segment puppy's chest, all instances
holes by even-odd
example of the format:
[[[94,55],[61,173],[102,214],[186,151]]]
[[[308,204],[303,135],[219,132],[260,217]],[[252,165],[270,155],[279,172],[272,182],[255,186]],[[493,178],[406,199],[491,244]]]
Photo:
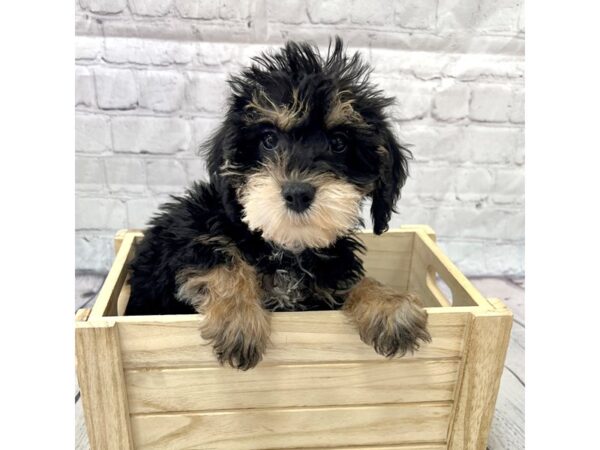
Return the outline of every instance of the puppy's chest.
[[[261,285],[264,294],[263,303],[266,308],[272,311],[291,311],[336,309],[341,305],[341,300],[333,289],[320,288],[316,280],[316,275],[307,268],[287,260],[287,263],[281,263],[259,272]]]

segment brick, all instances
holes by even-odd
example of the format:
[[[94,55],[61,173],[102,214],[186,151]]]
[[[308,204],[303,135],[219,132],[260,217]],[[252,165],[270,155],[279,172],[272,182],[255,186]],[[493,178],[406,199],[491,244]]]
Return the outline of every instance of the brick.
[[[76,36],[75,41],[75,57],[77,61],[92,61],[96,59],[100,54],[102,50],[103,42],[103,38],[96,36]]]
[[[432,167],[419,164],[411,164],[409,168],[410,175],[402,192],[402,198],[409,200],[412,196],[419,200],[426,199],[432,199],[436,200],[453,199],[454,185],[456,181],[456,175],[454,167],[442,166]]]
[[[494,185],[494,177],[492,172],[488,169],[480,167],[464,167],[466,168],[455,169],[456,183],[456,197],[458,200],[473,201],[481,201],[488,198]]]
[[[514,157],[518,143],[518,138],[519,130],[507,128],[477,127],[469,127],[465,132],[465,139],[462,145],[465,145],[469,152],[469,160],[475,163],[509,163]]]
[[[478,29],[495,32],[515,32],[517,28],[522,0],[479,0],[478,23]]]
[[[194,139],[193,140],[194,144],[193,151],[197,152],[207,143],[209,139],[219,126],[221,122],[216,119],[212,119],[198,118],[193,120],[192,125]]]
[[[521,130],[517,130],[516,143],[513,153],[513,161],[519,166],[525,164],[525,147],[524,149],[525,141],[525,137],[524,132],[521,128]]]
[[[521,209],[516,211],[512,211],[507,214],[506,221],[506,231],[504,236],[502,236],[505,240],[518,241],[523,241],[525,238],[525,214],[523,209]]]
[[[185,170],[182,162],[174,159],[162,160],[148,160],[147,169],[148,185],[153,192],[172,193],[182,193],[186,187],[187,181]]]
[[[524,171],[522,167],[522,168],[497,170],[495,183],[492,192],[492,198],[495,203],[502,204],[521,204],[524,200]]]
[[[86,233],[83,235],[77,235],[75,242],[75,262],[77,270],[86,270],[106,273],[110,268],[114,257],[113,244],[113,238],[109,235],[100,236],[90,233]]]
[[[399,227],[405,224],[427,224],[431,223],[432,210],[424,207],[420,205],[416,206],[406,204],[403,200],[400,200],[397,205],[398,213],[393,214],[389,223],[390,229]],[[368,213],[370,206],[369,204],[369,208],[365,208],[365,213]]]
[[[131,70],[117,69],[94,69],[95,79],[97,103],[99,108],[108,110],[115,109],[132,109],[137,106],[138,96],[136,82],[133,74]]]
[[[524,75],[524,62],[522,57],[516,57],[511,55],[462,54],[458,57],[454,57],[446,64],[440,68],[441,74],[464,81],[474,81],[483,78],[499,78],[522,79]]]
[[[393,20],[394,14],[394,4],[388,0],[372,0],[368,2],[361,0],[353,0],[350,8],[351,10],[351,19],[353,23],[364,25],[384,25],[389,23]]]
[[[209,177],[208,172],[206,167],[206,163],[203,159],[198,157],[199,158],[190,159],[185,161],[185,167],[187,175],[187,184],[189,185],[196,181],[207,181]]]
[[[216,19],[219,14],[219,10],[220,2],[213,0],[175,0],[175,3],[177,10],[182,17],[200,19]]]
[[[111,37],[106,39],[103,59],[111,63],[123,64],[128,63],[146,65],[157,65],[164,66],[174,64],[183,65],[191,62],[194,55],[194,46],[188,43],[177,41],[169,41],[150,39],[128,38],[115,38]]]
[[[139,93],[139,107],[146,108],[158,112],[174,112],[181,108],[185,92],[185,80],[182,74],[172,71],[146,71],[138,73]]]
[[[76,152],[83,153],[101,153],[110,150],[112,146],[111,141],[110,123],[108,117],[96,115],[80,114],[75,114],[75,146]]]
[[[159,202],[154,198],[138,198],[132,199],[126,201],[127,211],[127,226],[130,228],[145,228],[148,224],[149,219],[158,212]]]
[[[144,192],[146,185],[145,165],[143,160],[136,158],[129,158],[120,157],[105,159],[106,172],[106,176],[109,189],[112,193],[135,192]]]
[[[506,239],[510,234],[507,228],[511,213],[493,208],[487,207],[481,204],[469,205],[464,205],[453,207],[447,204],[434,209],[430,224],[439,236],[457,238],[480,239]]]
[[[112,118],[112,127],[115,152],[132,153],[170,154],[188,149],[191,137],[190,127],[186,120],[175,118],[166,118],[130,116],[124,117]]]
[[[122,11],[126,8],[126,0],[80,0],[81,7],[95,13],[104,14],[113,14],[118,13]]]
[[[104,168],[101,160],[94,158],[85,158],[77,157],[76,160],[75,179],[77,191],[102,191],[105,186]]]
[[[203,42],[197,49],[197,56],[198,60],[201,64],[209,67],[222,66],[229,63],[238,63],[241,59],[238,53],[239,48],[239,44],[217,43]],[[254,50],[252,53],[255,54]]]
[[[395,103],[390,109],[391,117],[396,120],[411,120],[424,118],[428,115],[431,107],[431,89],[425,84],[412,83],[402,79],[388,78],[374,79],[379,87],[388,95],[393,95],[395,98]]]
[[[520,33],[525,33],[525,6],[524,8],[525,3],[521,1],[520,7],[520,11],[519,15],[518,24],[517,26]]]
[[[480,0],[439,0],[437,11],[437,25],[438,29],[456,30],[457,29],[475,29],[478,18],[478,11]]]
[[[437,0],[395,0],[394,5],[394,18],[395,24],[403,28],[416,29],[429,29],[435,27],[436,18]]]
[[[524,273],[524,246],[521,244],[503,244],[487,242],[485,245],[483,255],[484,255],[485,267],[483,275],[508,276],[522,276]]]
[[[91,107],[95,105],[95,99],[94,78],[92,73],[89,69],[78,66],[75,69],[75,106],[82,106]]]
[[[447,121],[454,121],[462,119],[468,115],[469,111],[470,90],[467,85],[459,83],[454,83],[448,86],[438,88],[434,94],[432,115],[438,120]]]
[[[459,268],[461,272],[467,276],[486,275],[484,251],[486,245],[483,241],[469,242],[460,242],[455,241],[450,238],[439,238],[438,244],[451,261]]]
[[[401,136],[403,142],[410,144],[410,148],[416,161],[445,161],[453,163],[458,163],[469,160],[470,156],[470,151],[465,145],[465,127],[457,127],[453,126],[441,127],[433,127],[429,126],[425,127],[417,126],[419,127],[406,127],[402,128]]]
[[[151,16],[153,17],[166,15],[172,8],[173,0],[129,0],[129,7],[133,14],[145,16]]]
[[[508,120],[508,116],[512,93],[510,88],[504,85],[480,85],[472,87],[472,91],[469,116],[473,120],[487,122],[504,122]]]
[[[309,18],[311,22],[315,23],[332,24],[336,24],[344,22],[348,19],[349,11],[347,7],[347,1],[341,0],[308,0],[307,6]]]
[[[281,22],[287,24],[300,24],[307,21],[307,14],[304,0],[288,0],[284,2],[280,0],[266,0],[267,19],[272,22]]]
[[[226,78],[223,74],[192,72],[189,75],[189,82],[187,88],[187,96],[189,105],[193,108],[199,111],[212,112],[214,113],[223,111],[230,91],[226,82]]]
[[[249,0],[221,0],[220,2],[219,15],[222,19],[227,20],[244,20],[250,17],[250,4]]]
[[[513,91],[510,107],[509,120],[514,123],[525,123],[525,94],[523,88],[518,88]]]
[[[81,230],[81,229],[116,230],[123,228],[126,224],[126,211],[124,203],[119,200],[115,199],[88,197],[78,197],[76,200],[76,229]]]

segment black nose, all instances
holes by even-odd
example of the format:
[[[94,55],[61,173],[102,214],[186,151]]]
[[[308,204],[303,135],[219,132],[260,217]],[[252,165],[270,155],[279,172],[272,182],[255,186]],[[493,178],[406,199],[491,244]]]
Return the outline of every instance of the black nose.
[[[315,187],[308,183],[304,182],[286,182],[282,188],[282,195],[288,208],[299,213],[308,209],[314,199],[316,190]]]

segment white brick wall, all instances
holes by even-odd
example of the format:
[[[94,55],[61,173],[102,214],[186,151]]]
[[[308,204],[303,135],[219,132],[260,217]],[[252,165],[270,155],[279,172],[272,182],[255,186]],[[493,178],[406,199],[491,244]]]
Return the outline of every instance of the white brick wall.
[[[193,181],[206,176],[205,166],[196,152],[200,144],[220,122],[228,73],[236,71],[254,55],[289,39],[310,39],[324,46],[331,35],[340,34],[353,49],[361,50],[374,67],[373,79],[399,102],[391,111],[399,136],[412,147],[415,158],[399,209],[400,213],[392,218],[392,226],[407,223],[428,223],[437,231],[441,245],[464,272],[470,275],[523,275],[524,236],[524,37],[522,0],[319,0],[79,0],[76,4],[76,35],[75,100],[77,211],[76,252],[78,269],[106,271],[112,258],[111,237],[119,227],[142,227],[158,205]]]

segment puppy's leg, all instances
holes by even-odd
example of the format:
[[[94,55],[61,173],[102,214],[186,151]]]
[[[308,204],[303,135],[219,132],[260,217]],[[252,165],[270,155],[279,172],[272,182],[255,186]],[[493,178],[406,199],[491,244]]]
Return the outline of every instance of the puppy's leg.
[[[218,266],[207,271],[185,270],[179,273],[177,278],[179,287],[178,297],[194,305],[199,313],[205,315],[200,329],[202,337],[213,345],[214,351],[219,361],[238,369],[245,370],[256,366],[261,359],[269,339],[270,329],[270,315],[262,308],[261,291],[255,270],[239,258],[235,258],[229,266]]]
[[[366,343],[373,346],[376,352],[387,357],[391,357],[395,355],[404,356],[407,351],[413,352],[419,348],[421,341],[430,343],[431,337],[426,327],[427,323],[427,315],[417,297],[411,294],[400,294],[369,277],[365,277],[350,291],[344,304],[343,309],[357,326],[361,339]]]

